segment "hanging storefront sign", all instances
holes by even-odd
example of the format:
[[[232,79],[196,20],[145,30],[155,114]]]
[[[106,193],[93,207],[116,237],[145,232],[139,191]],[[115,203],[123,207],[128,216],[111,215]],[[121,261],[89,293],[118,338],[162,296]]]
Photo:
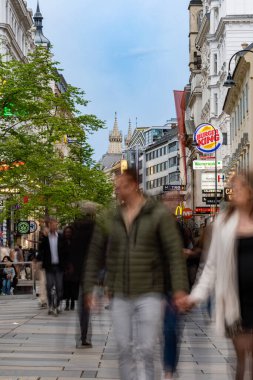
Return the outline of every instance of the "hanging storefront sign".
[[[215,184],[215,173],[201,173],[201,189],[204,190],[215,190],[216,186],[215,186],[217,182],[217,189],[219,190],[223,190],[224,188],[224,176],[221,174],[217,174],[217,181]]]
[[[201,123],[196,129],[194,135],[194,140],[196,144],[196,148],[201,152],[207,154],[214,152],[219,149],[222,145],[223,140],[223,136],[220,130],[217,128],[208,123]]]
[[[215,161],[205,160],[194,160],[193,163],[193,169],[196,170],[215,170]],[[223,169],[222,168],[222,161],[220,160],[218,161],[217,162],[217,170]]]
[[[193,210],[189,208],[184,208],[183,212],[182,214],[184,219],[187,220],[192,218],[193,216]]]

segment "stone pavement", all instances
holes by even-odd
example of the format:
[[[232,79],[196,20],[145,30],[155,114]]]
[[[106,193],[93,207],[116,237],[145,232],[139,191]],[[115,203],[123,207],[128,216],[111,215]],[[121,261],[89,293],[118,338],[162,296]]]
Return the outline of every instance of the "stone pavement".
[[[74,380],[82,378],[89,380],[96,378],[103,379],[119,379],[117,360],[117,356],[110,318],[110,312],[103,309],[102,314],[93,316],[93,349],[76,349],[75,344],[76,327],[77,321],[75,311],[65,311],[57,317],[47,315],[47,310],[39,310],[37,299],[2,296],[0,300],[0,380]],[[230,380],[234,370],[235,362],[234,353],[230,342],[221,338],[215,337],[212,324],[208,324],[203,320],[202,313],[198,310],[184,318],[184,329],[182,339],[179,368],[179,380]],[[158,370],[157,380],[161,378]]]

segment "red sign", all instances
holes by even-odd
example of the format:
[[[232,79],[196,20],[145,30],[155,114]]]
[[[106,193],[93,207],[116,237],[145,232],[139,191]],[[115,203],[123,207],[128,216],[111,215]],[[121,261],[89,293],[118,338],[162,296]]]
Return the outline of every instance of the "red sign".
[[[207,214],[214,213],[215,211],[215,209],[216,207],[196,207],[195,212],[195,214]],[[217,207],[217,212],[218,210],[219,212],[219,207]]]
[[[184,208],[182,214],[184,219],[191,219],[193,215],[193,210],[189,208]]]

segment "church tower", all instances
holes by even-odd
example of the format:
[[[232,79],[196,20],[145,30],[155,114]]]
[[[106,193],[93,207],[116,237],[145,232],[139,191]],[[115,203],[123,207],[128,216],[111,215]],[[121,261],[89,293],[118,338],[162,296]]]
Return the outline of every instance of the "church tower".
[[[43,22],[42,24],[43,17],[40,10],[39,4],[39,0],[37,2],[37,8],[36,13],[35,13],[33,18],[34,20],[35,31],[34,42],[36,45],[41,46],[48,48],[50,47],[50,42],[44,35],[42,30],[43,28]]]
[[[125,138],[125,145],[127,149],[129,147],[129,143],[130,143],[132,137],[132,133],[131,120],[129,119],[128,133],[126,137]]]
[[[115,111],[115,118],[113,130],[109,135],[109,144],[108,153],[111,154],[121,154],[122,152],[122,134],[119,130],[118,127],[117,114]]]

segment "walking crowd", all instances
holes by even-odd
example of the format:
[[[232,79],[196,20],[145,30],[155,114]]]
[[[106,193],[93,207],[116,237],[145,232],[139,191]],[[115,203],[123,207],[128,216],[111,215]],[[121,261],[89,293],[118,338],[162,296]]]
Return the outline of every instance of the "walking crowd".
[[[245,375],[245,365],[247,357],[253,359],[253,173],[246,177],[237,175],[232,179],[231,186],[233,193],[232,200],[225,210],[219,214],[211,225],[205,226],[198,239],[194,239],[186,228],[179,223],[168,209],[165,197],[163,202],[148,198],[139,191],[136,173],[129,168],[115,180],[117,204],[113,207],[96,215],[96,208],[90,204],[84,210],[83,216],[64,229],[62,234],[58,232],[58,221],[51,218],[41,235],[36,264],[40,277],[40,301],[42,307],[48,306],[48,313],[57,316],[61,311],[61,301],[65,299],[65,310],[74,310],[77,299],[80,331],[77,343],[78,347],[92,347],[90,313],[97,306],[98,298],[94,290],[95,285],[103,286],[105,295],[109,300],[107,307],[111,312],[119,362],[120,379],[125,380],[155,380],[155,347],[160,340],[163,354],[163,379],[173,379],[176,375],[180,344],[181,316],[200,303],[205,303],[208,315],[211,316],[211,303],[215,318],[217,333],[228,336],[233,342],[237,360],[235,380],[243,380]],[[13,263],[5,257],[2,283],[4,292],[8,295],[15,273]],[[253,378],[253,366],[250,377]]]

